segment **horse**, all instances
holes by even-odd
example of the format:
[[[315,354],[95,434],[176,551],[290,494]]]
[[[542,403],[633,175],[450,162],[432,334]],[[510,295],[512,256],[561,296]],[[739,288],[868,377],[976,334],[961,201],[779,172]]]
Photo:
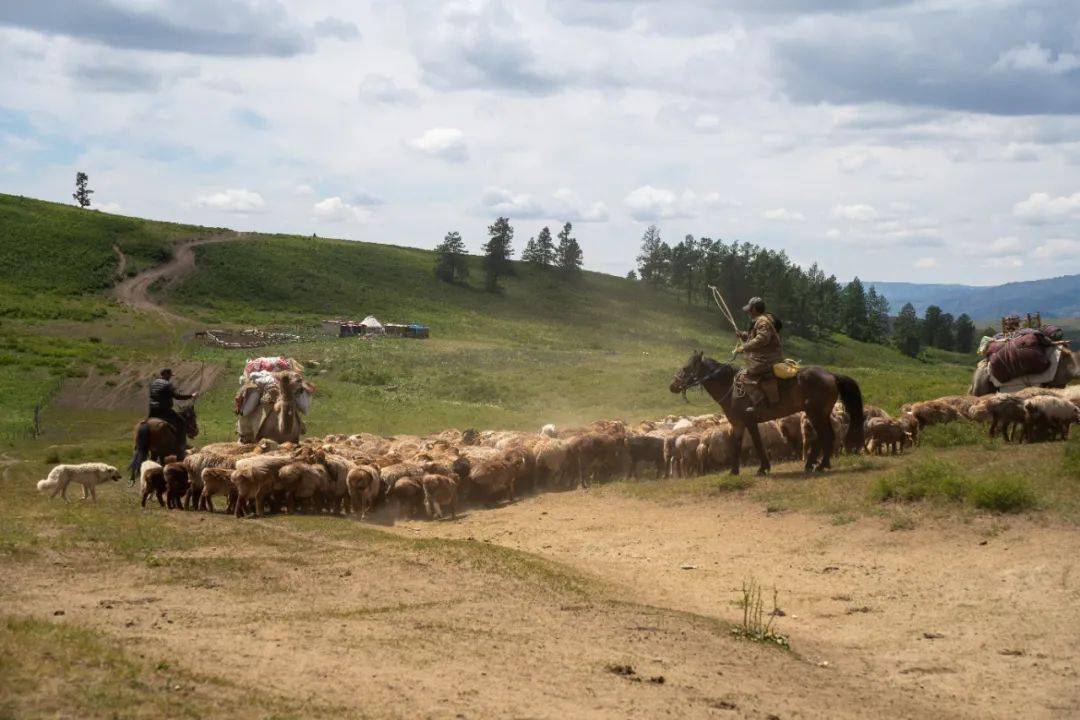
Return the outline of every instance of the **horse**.
[[[700,385],[722,408],[732,427],[730,442],[731,474],[738,475],[740,470],[740,452],[744,430],[749,432],[760,462],[757,475],[765,475],[772,469],[757,427],[758,423],[805,411],[820,441],[817,446],[807,450],[805,468],[807,472],[829,470],[835,440],[830,416],[838,397],[851,418],[845,442],[850,452],[858,452],[863,446],[864,411],[861,390],[852,378],[832,373],[818,366],[802,367],[792,379],[778,379],[779,401],[759,411],[752,410],[753,404],[749,397],[736,391],[737,368],[706,357],[698,350],[673,377],[669,388],[672,393],[683,393],[689,388]]]
[[[166,457],[173,455],[179,460],[183,459],[187,438],[195,438],[199,432],[194,405],[186,405],[178,408],[178,413],[185,423],[185,437],[179,435],[173,426],[161,418],[147,418],[141,421],[135,426],[134,437],[135,449],[130,467],[129,486],[134,485],[142,462],[150,458],[162,464]]]

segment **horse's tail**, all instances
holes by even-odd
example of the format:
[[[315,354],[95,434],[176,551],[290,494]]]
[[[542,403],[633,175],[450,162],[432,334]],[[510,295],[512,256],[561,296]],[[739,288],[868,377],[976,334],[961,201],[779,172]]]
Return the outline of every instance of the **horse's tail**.
[[[135,447],[132,460],[130,466],[129,487],[134,485],[142,463],[148,458],[149,438],[150,429],[148,423],[144,422],[139,425],[136,431],[135,442]]]
[[[850,422],[845,441],[845,446],[848,451],[856,453],[862,449],[864,441],[864,405],[860,387],[853,378],[842,375],[835,375],[837,385],[841,401],[850,418]]]

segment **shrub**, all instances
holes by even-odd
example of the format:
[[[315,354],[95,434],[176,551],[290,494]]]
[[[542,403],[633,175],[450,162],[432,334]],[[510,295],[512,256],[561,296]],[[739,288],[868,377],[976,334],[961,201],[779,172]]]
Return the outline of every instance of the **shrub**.
[[[935,459],[929,459],[902,467],[897,473],[879,478],[872,489],[872,497],[879,502],[891,501],[908,502],[919,501],[932,496],[937,496],[952,500],[957,500],[963,497],[966,478],[962,471],[955,465],[946,461]]]
[[[1001,512],[1019,512],[1036,507],[1037,499],[1035,493],[1026,480],[1014,475],[1007,475],[979,480],[970,487],[967,497],[975,507]]]

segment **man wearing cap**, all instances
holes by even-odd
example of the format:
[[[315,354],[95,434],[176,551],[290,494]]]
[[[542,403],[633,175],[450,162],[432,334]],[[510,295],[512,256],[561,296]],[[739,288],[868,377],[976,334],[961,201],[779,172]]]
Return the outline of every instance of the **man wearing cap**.
[[[776,404],[780,400],[777,379],[773,372],[773,365],[785,361],[779,334],[779,323],[772,314],[767,313],[764,301],[759,297],[752,297],[743,310],[752,318],[752,325],[749,331],[737,333],[743,342],[735,351],[746,355],[746,379],[760,388],[758,395],[764,395],[764,403],[760,397],[755,398],[755,404]]]
[[[187,400],[196,398],[198,393],[186,394],[179,393],[171,382],[172,372],[171,368],[165,368],[160,372],[159,376],[151,381],[149,389],[149,409],[148,416],[162,419],[169,423],[176,431],[179,437],[186,438],[185,422],[173,408],[173,400]]]

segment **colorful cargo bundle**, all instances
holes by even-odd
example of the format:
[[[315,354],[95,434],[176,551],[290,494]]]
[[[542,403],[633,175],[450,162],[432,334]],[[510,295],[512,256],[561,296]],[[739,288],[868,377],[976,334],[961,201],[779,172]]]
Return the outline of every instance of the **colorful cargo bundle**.
[[[261,357],[247,361],[240,377],[240,389],[234,399],[234,409],[237,415],[237,434],[240,442],[247,443],[267,438],[280,442],[298,442],[305,429],[301,416],[309,411],[315,387],[304,379],[302,365],[294,359],[282,357]]]

